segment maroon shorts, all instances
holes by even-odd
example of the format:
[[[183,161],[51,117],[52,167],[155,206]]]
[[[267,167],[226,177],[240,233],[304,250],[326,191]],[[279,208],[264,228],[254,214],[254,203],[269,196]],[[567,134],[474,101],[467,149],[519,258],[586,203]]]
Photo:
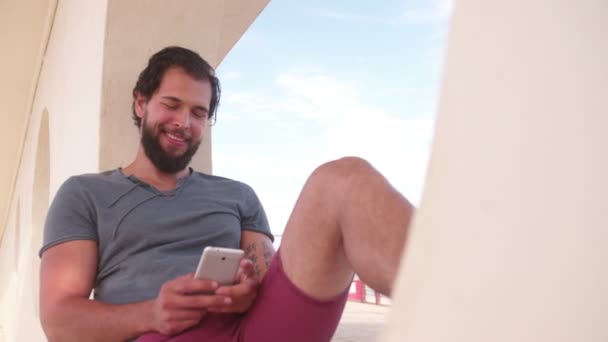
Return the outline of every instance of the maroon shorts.
[[[136,340],[140,342],[184,342],[197,341],[272,342],[276,341],[305,342],[319,342],[330,341],[340,320],[348,294],[348,289],[338,296],[330,300],[322,301],[310,297],[297,288],[288,278],[283,269],[279,250],[274,257],[271,265],[260,287],[255,303],[245,315],[210,313],[196,326],[176,336],[166,336],[156,333],[148,333]]]

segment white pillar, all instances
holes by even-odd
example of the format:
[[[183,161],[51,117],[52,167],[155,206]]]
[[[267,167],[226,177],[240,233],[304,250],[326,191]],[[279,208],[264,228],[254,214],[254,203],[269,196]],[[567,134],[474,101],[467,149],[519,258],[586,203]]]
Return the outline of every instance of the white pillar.
[[[167,46],[178,45],[195,50],[214,67],[218,65],[263,9],[270,0],[188,0],[172,1],[170,5],[164,0],[108,0],[107,27],[104,46],[103,93],[100,127],[99,168],[103,170],[124,166],[131,162],[135,154],[139,141],[139,133],[131,117],[132,90],[139,74],[145,67],[152,54]],[[211,146],[211,129],[207,129],[202,143],[191,164],[195,170],[210,173],[212,169]]]
[[[608,341],[608,81],[608,2],[604,0],[565,1],[561,0],[456,0],[435,137],[425,192],[411,234],[398,279],[394,304],[382,341],[519,342]]]

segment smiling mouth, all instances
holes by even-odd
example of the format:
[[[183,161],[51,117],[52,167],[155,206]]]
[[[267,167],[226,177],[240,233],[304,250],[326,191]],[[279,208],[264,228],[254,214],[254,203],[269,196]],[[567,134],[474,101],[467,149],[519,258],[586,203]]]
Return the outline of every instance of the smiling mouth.
[[[186,139],[182,137],[177,136],[168,132],[165,132],[166,135],[172,140],[178,142],[186,142]]]

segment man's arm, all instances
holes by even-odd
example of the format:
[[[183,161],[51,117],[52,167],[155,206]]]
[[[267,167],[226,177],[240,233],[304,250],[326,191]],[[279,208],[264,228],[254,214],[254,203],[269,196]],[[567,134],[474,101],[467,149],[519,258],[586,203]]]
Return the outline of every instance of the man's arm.
[[[232,304],[221,307],[208,308],[212,312],[231,312],[244,313],[251,307],[257,295],[258,288],[269,267],[275,251],[270,238],[264,234],[243,229],[241,237],[241,247],[246,253],[244,258],[241,262],[239,272],[239,278],[237,284],[229,286],[221,286],[216,292],[216,294],[227,296],[232,299]]]
[[[109,305],[99,302],[89,300],[97,269],[98,251],[96,242],[88,240],[79,240],[64,243],[53,247],[44,252],[41,262],[40,288],[41,320],[44,331],[50,341],[81,341],[85,340],[94,341],[124,341],[138,336],[152,329],[152,301],[126,305]]]
[[[41,310],[41,323],[49,341],[124,341],[135,338],[146,332],[155,331],[168,335],[176,334],[198,323],[204,314],[207,307],[226,305],[226,298],[222,296],[194,295],[198,293],[215,290],[218,285],[212,282],[193,279],[192,274],[188,274],[165,283],[157,299],[131,304],[115,305],[89,300],[97,269],[98,253],[97,245],[94,241],[81,240],[66,242],[48,249],[42,256],[40,296]]]
[[[241,247],[245,252],[245,258],[251,260],[253,264],[256,276],[258,281],[261,282],[269,268],[273,257],[275,253],[275,250],[271,240],[266,234],[248,230],[242,230],[241,241]]]
[[[268,227],[268,221],[263,208],[257,196],[251,187],[244,185],[243,190],[244,210],[241,214],[241,225],[242,223],[240,248],[245,251],[245,256],[241,261],[238,273],[238,279],[236,284],[231,286],[222,286],[214,293],[218,294],[228,296],[232,299],[232,305],[221,308],[210,308],[209,311],[220,312],[231,312],[244,313],[253,305],[260,285],[269,267],[275,252],[270,237],[260,232],[250,230],[249,227]]]

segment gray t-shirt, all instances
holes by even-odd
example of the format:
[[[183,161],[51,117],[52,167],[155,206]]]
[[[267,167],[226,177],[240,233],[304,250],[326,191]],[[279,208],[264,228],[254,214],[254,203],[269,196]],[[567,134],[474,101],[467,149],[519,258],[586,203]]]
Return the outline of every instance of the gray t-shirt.
[[[162,192],[132,176],[127,177],[119,169],[97,174],[90,174],[71,177],[59,189],[49,209],[44,232],[44,241],[40,256],[51,246],[73,240],[92,240],[98,243],[99,256],[94,295],[96,300],[116,304],[130,303],[155,298],[164,282],[195,270],[203,249],[207,246],[240,248],[241,229],[261,232],[273,239],[264,209],[252,188],[243,183],[228,179],[195,172],[179,180],[175,191]]]

